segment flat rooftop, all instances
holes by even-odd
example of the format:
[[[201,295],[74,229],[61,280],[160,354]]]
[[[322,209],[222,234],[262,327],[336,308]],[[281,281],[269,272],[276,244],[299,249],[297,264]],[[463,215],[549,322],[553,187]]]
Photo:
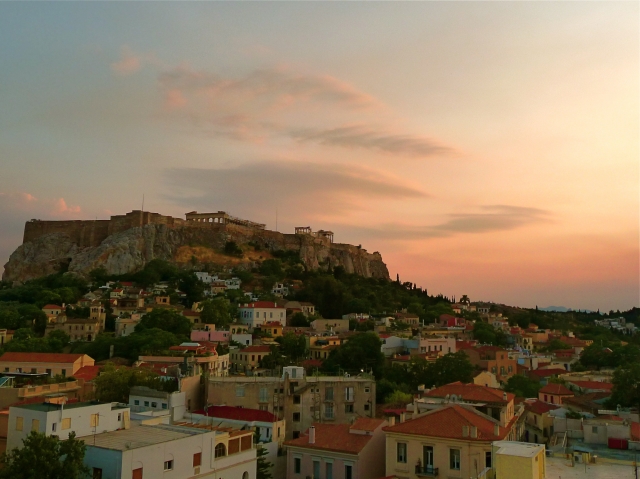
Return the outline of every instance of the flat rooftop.
[[[493,447],[498,447],[496,454],[502,454],[510,456],[527,457],[532,458],[539,454],[540,452],[545,450],[544,446],[539,444],[510,441],[497,441],[493,443]]]
[[[110,405],[112,410],[117,409],[125,409],[130,407],[127,405],[121,405],[116,403],[100,402],[72,402],[74,403],[63,404],[63,410],[102,405]],[[36,403],[13,406],[10,407],[46,412],[60,410],[62,405],[54,403],[50,403],[40,402],[41,403]]]
[[[86,441],[86,446],[121,451],[140,448],[177,440],[201,434],[210,433],[210,430],[206,430],[191,428],[182,428],[169,426],[153,425],[141,425],[139,426],[134,426],[129,429],[120,430],[98,434],[94,436],[87,436],[81,439]]]

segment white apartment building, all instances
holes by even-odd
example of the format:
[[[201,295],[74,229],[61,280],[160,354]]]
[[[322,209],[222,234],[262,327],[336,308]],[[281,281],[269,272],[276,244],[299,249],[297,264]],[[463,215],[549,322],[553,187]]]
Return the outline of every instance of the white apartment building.
[[[98,403],[90,402],[63,404],[47,402],[10,407],[9,414],[7,436],[7,450],[21,447],[24,440],[32,430],[48,435],[56,435],[63,440],[68,438],[71,432],[75,432],[77,437],[84,437],[130,427],[130,408],[114,403]]]
[[[221,479],[255,479],[257,472],[257,460],[252,431],[221,431],[192,427],[161,425],[140,425],[129,429],[100,434],[88,441],[84,462],[92,471],[93,478],[106,479]]]
[[[182,420],[187,409],[186,405],[186,396],[185,392],[168,392],[155,390],[144,386],[135,386],[131,388],[129,398],[129,406],[131,410],[132,419],[163,418],[163,423],[169,424],[173,421]]]
[[[275,321],[280,322],[282,326],[286,326],[286,309],[283,307],[279,307],[276,303],[265,301],[258,301],[256,302],[248,303],[239,307],[240,322],[254,328],[265,323]]]

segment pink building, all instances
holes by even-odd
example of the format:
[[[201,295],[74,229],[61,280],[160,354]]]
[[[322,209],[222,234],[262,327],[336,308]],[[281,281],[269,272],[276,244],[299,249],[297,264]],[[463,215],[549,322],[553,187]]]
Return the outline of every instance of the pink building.
[[[231,331],[222,331],[200,330],[192,330],[190,339],[197,342],[200,341],[207,341],[219,343],[228,343],[231,338]]]
[[[388,424],[384,419],[359,418],[352,425],[346,424],[325,424],[315,423],[304,435],[285,443],[287,450],[287,479],[303,479],[307,477],[341,479],[375,479],[385,476],[385,436],[382,428]]]

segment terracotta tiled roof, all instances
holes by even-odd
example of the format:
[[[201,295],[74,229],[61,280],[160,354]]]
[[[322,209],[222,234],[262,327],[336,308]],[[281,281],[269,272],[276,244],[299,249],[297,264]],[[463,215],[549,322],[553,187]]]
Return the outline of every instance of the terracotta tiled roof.
[[[552,410],[558,409],[560,406],[550,404],[540,401],[536,400],[535,402],[530,403],[526,403],[526,409],[531,412],[535,414],[541,414],[546,413]]]
[[[269,353],[270,351],[270,347],[268,346],[249,346],[245,348],[238,351],[240,353]]]
[[[567,382],[576,386],[582,389],[598,390],[607,391],[611,391],[613,387],[613,384],[605,382],[591,381],[585,381],[567,380]]]
[[[500,403],[505,404],[515,398],[514,394],[505,392],[501,390],[471,383],[467,384],[460,382],[455,382],[434,389],[425,393],[423,396],[440,398],[444,398],[448,395],[454,395],[466,401],[474,401]],[[506,394],[506,399],[503,398]]]
[[[385,420],[380,419],[360,417],[351,425],[350,430],[355,430],[372,432],[376,430]]]
[[[491,441],[504,439],[508,432],[507,428],[499,427],[497,436],[494,429],[497,424],[472,408],[468,408],[458,405],[451,405],[444,408],[434,410],[420,417],[392,426],[385,427],[384,431],[406,434],[473,441]],[[468,437],[463,436],[463,426],[468,426],[470,431],[472,426],[477,427],[477,438],[472,438],[470,432]]]
[[[29,362],[33,363],[37,362],[61,363],[72,363],[85,355],[81,354],[48,353],[18,352],[5,352],[0,358],[0,362]]]
[[[97,377],[99,373],[102,368],[101,366],[84,366],[74,373],[73,377],[77,379],[83,379],[86,381],[91,381]]]
[[[219,418],[252,422],[256,421],[263,422],[274,422],[278,421],[277,417],[273,414],[267,411],[245,408],[229,406],[209,406],[206,411],[206,416],[210,417]],[[205,415],[205,410],[200,410],[195,413]]]
[[[527,371],[530,376],[534,376],[538,378],[543,378],[547,377],[556,376],[560,374],[566,374],[567,372],[566,370],[558,368],[553,368],[549,369],[540,369]]]
[[[539,392],[542,393],[556,395],[573,395],[575,394],[563,385],[555,383],[550,383],[541,388]]]
[[[47,304],[41,309],[60,309],[61,311],[62,307],[59,305],[51,304]]]
[[[359,454],[374,436],[354,433],[350,433],[350,424],[323,424],[315,423],[315,444],[309,444],[308,430],[304,436],[285,442],[285,445],[299,447],[317,449],[352,454]]]

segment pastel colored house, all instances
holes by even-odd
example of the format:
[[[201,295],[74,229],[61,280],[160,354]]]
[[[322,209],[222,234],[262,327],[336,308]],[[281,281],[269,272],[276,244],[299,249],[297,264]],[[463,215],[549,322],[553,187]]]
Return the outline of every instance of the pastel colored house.
[[[545,446],[519,442],[507,441],[497,441],[493,444],[495,457],[496,478],[539,479],[545,479]]]
[[[563,385],[558,383],[549,383],[539,390],[538,395],[539,400],[547,403],[556,404],[560,405],[563,404],[563,399],[566,398],[573,397],[574,393]]]
[[[258,368],[262,359],[266,356],[270,354],[271,351],[269,346],[250,346],[239,350],[233,350],[229,355],[232,368],[236,371],[241,371],[243,372],[252,371]]]
[[[328,479],[375,479],[385,476],[385,464],[384,460],[385,440],[383,428],[387,423],[384,419],[359,418],[352,424],[325,424],[317,423],[310,427],[307,432],[296,439],[286,442],[287,452],[287,479],[323,478]]]
[[[274,321],[280,322],[281,326],[286,326],[286,308],[280,307],[276,303],[265,301],[259,301],[257,302],[248,303],[239,307],[239,321],[242,323],[254,328],[262,324]]]
[[[547,443],[553,434],[553,430],[554,417],[549,413],[561,407],[558,405],[551,404],[538,400],[525,403],[526,412],[525,431],[525,441],[529,443],[534,443],[543,444]]]
[[[81,368],[85,366],[94,366],[94,359],[84,354],[45,353],[17,352],[6,352],[0,358],[0,372],[25,373],[45,373],[51,376],[60,375],[70,377]]]
[[[492,443],[512,436],[513,427],[501,427],[499,422],[479,412],[472,407],[460,405],[449,405],[444,408],[433,410],[414,419],[385,427],[386,439],[386,476],[394,476],[415,479],[426,477],[458,477],[462,478],[477,477],[491,468],[493,462]]]

